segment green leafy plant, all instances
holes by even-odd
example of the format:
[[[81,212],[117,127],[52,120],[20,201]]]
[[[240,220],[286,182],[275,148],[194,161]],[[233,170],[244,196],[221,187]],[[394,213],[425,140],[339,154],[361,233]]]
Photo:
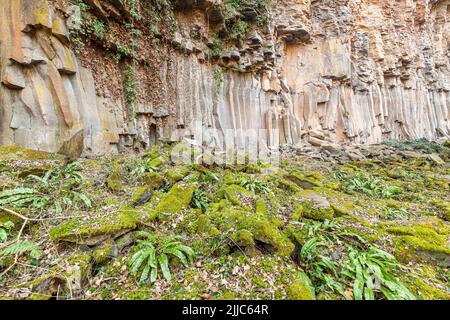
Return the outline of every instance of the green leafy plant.
[[[84,207],[88,208],[92,207],[92,202],[89,197],[85,195],[82,191],[84,187],[84,176],[78,171],[80,166],[79,162],[73,162],[64,167],[57,165],[53,165],[52,169],[48,170],[43,177],[31,175],[28,178],[36,183],[34,188],[17,188],[0,192],[0,205],[8,205],[14,207],[28,207],[36,209],[40,209],[51,206],[55,208],[56,214],[61,214],[64,209]]]
[[[210,183],[213,182],[220,182],[220,177],[219,179],[218,175],[213,172],[207,171],[209,172],[207,172],[201,176],[201,181],[204,182]]]
[[[192,201],[192,206],[195,208],[202,209],[200,210],[204,211],[209,208],[209,198],[206,192],[203,190],[199,188],[194,191]]]
[[[238,183],[240,185],[248,190],[255,192],[272,193],[272,192],[268,184],[264,182],[256,181],[258,180],[251,179],[241,178]]]
[[[0,222],[0,243],[6,242],[11,231],[14,226],[14,223],[11,221],[7,221],[3,222]]]
[[[372,197],[376,197],[391,198],[401,193],[401,189],[397,186],[389,185],[383,180],[363,173],[358,173],[343,183],[347,191],[354,192],[359,192],[368,195]]]
[[[384,144],[400,150],[418,150],[422,151],[427,154],[436,153],[449,152],[450,149],[435,142],[430,141],[426,138],[423,138],[412,141],[392,140],[385,141]]]
[[[137,100],[138,96],[138,90],[137,92],[138,83],[135,79],[135,73],[134,69],[132,65],[129,65],[125,68],[124,73],[124,80],[123,80],[125,99],[130,113],[130,117],[133,118],[135,117],[134,110],[134,106]]]
[[[32,259],[39,259],[42,255],[42,251],[40,247],[33,241],[25,240],[20,240],[22,241],[17,241],[5,247],[0,250],[0,257],[16,256],[20,256],[26,254]]]
[[[150,278],[150,282],[152,283],[156,281],[158,274],[158,270],[161,269],[163,276],[167,281],[171,281],[172,278],[169,264],[169,257],[172,256],[179,259],[186,268],[190,262],[191,264],[194,256],[193,249],[181,243],[182,238],[178,236],[164,236],[151,234],[147,232],[140,232],[139,237],[144,238],[137,241],[137,250],[129,261],[131,274],[134,276],[140,275],[139,282],[142,283],[146,281]]]
[[[214,78],[216,89],[216,93],[219,93],[223,83],[224,79],[224,77],[222,69],[219,67],[217,67],[214,72]]]
[[[320,223],[305,224],[302,228],[302,234],[305,239],[298,256],[300,264],[319,292],[336,292],[348,299],[347,289],[352,287],[353,299],[414,299],[414,297],[404,284],[395,278],[396,272],[400,265],[392,255],[378,248],[371,246],[367,249],[363,239],[351,232],[344,231],[331,221]],[[356,250],[355,245],[361,248]]]
[[[348,250],[348,262],[344,265],[343,274],[353,280],[353,298],[356,300],[375,300],[376,294],[380,294],[389,300],[414,300],[415,296],[398,280],[394,277],[394,271],[399,265],[395,258],[390,254],[378,248],[372,247],[366,252],[359,252],[349,245]]]

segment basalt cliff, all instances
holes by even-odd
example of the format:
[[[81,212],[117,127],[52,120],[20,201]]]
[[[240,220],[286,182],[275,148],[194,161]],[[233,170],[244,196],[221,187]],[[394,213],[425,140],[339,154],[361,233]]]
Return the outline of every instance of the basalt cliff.
[[[289,145],[320,145],[327,142],[376,143],[387,139],[448,138],[450,131],[450,2],[446,0],[273,0],[179,0],[175,3],[168,0],[141,1],[137,0],[79,1],[57,0],[0,0],[0,145],[17,145],[22,147],[89,157],[113,154],[129,149],[142,150],[158,142],[176,141],[191,136],[198,127],[203,128],[203,141],[219,146],[239,137],[226,135],[226,130],[259,129],[259,142],[266,146]],[[278,129],[280,134],[273,136],[271,129]]]

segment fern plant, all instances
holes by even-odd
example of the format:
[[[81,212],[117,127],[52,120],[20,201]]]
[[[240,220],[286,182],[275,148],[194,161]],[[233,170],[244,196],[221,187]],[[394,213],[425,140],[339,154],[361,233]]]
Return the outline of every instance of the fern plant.
[[[7,222],[0,222],[0,243],[6,242],[11,231],[14,226],[14,223],[10,221],[5,221]]]
[[[133,276],[140,274],[139,282],[143,283],[148,280],[150,275],[150,282],[152,283],[156,281],[158,274],[158,270],[161,269],[163,276],[167,281],[171,281],[171,273],[169,265],[169,257],[172,256],[179,259],[186,268],[190,262],[192,262],[194,255],[193,249],[181,243],[181,237],[176,236],[162,237],[159,235],[154,235],[147,232],[140,232],[139,235],[142,239],[137,241],[138,250],[131,258],[129,262],[130,266],[130,271]]]
[[[14,207],[27,207],[36,209],[40,209],[51,206],[54,206],[56,214],[61,214],[64,209],[83,206],[88,208],[92,207],[92,202],[89,197],[85,195],[82,191],[84,187],[84,177],[79,171],[80,164],[76,162],[68,164],[65,168],[55,164],[43,177],[32,175],[28,176],[29,181],[34,183],[34,188],[17,188],[0,192],[0,205],[8,205]]]
[[[383,298],[390,299],[414,299],[412,293],[399,281],[395,277],[395,273],[399,265],[395,258],[388,253],[375,247],[371,247],[367,250],[358,250],[348,243],[349,238],[356,240],[356,245],[364,242],[358,235],[348,232],[342,232],[332,221],[303,225],[302,232],[307,241],[303,245],[298,256],[300,265],[308,275],[318,291],[338,293],[347,299],[346,289],[350,287],[353,289],[353,300],[365,299],[370,300]],[[347,248],[347,252],[342,252],[339,248]],[[341,252],[336,255],[336,251]]]
[[[204,190],[200,189],[196,189],[193,194],[192,202],[191,203],[194,208],[200,209],[203,211],[207,210],[209,207],[209,201],[210,201],[207,194]]]
[[[399,187],[387,184],[384,180],[368,175],[362,173],[358,173],[349,180],[344,182],[344,185],[347,191],[354,192],[359,192],[367,195],[372,197],[376,197],[391,198],[401,193],[401,189]]]
[[[389,300],[414,300],[415,296],[398,280],[394,277],[394,270],[398,267],[398,263],[394,257],[388,253],[375,247],[370,248],[367,252],[360,252],[351,247],[348,247],[349,255],[349,261],[344,266],[343,274],[354,280],[353,285],[353,298],[356,300],[374,300],[377,292]]]
[[[272,192],[268,184],[263,182],[258,181],[251,179],[247,179],[243,178],[239,180],[239,185],[240,185],[250,191],[255,192],[272,193]]]
[[[40,247],[33,241],[27,240],[21,240],[13,243],[0,250],[0,257],[6,257],[11,256],[22,255],[26,253],[29,257],[33,259],[37,259],[41,257],[42,255],[42,251]]]

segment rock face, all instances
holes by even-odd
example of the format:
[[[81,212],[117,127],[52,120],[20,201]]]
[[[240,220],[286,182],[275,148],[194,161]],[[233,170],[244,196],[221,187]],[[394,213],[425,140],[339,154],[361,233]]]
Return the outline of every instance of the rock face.
[[[0,0],[0,71],[0,144],[66,153],[70,156],[97,156],[119,152],[128,148],[145,148],[159,141],[176,141],[202,127],[205,141],[219,144],[239,140],[239,134],[230,136],[226,129],[265,129],[279,129],[278,135],[263,131],[258,133],[260,143],[269,146],[284,144],[296,145],[341,142],[374,143],[393,138],[407,139],[448,137],[450,133],[450,28],[449,1],[403,0],[394,2],[378,0],[278,0],[269,7],[265,22],[260,24],[261,11],[258,0],[243,2],[257,5],[240,7],[239,19],[248,27],[220,50],[215,50],[214,33],[222,36],[230,19],[220,10],[223,1],[178,1],[173,17],[178,29],[168,37],[153,31],[160,44],[153,44],[146,28],[138,37],[138,52],[133,59],[118,43],[111,45],[119,54],[119,63],[112,63],[110,39],[99,44],[99,25],[91,24],[84,33],[97,34],[97,42],[90,42],[81,54],[76,54],[73,32],[81,29],[83,15],[88,15],[104,22],[113,33],[115,27],[128,25],[137,19],[136,30],[145,24],[145,18],[132,18],[150,6],[139,0],[133,8],[124,1],[85,1],[88,13],[64,0]],[[124,65],[129,60],[140,80],[131,89],[137,91],[135,99],[127,98],[127,85],[122,85]]]

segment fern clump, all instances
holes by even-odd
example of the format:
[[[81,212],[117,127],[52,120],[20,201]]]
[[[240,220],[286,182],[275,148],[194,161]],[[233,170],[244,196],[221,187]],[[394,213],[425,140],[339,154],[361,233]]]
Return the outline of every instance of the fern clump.
[[[352,233],[340,231],[333,222],[326,221],[321,224],[305,225],[304,231],[307,241],[303,244],[298,257],[300,264],[319,291],[324,292],[338,293],[348,299],[347,289],[352,288],[352,298],[356,300],[373,300],[382,298],[392,300],[411,300],[416,298],[395,276],[400,265],[393,255],[375,247],[357,249],[343,241],[349,237],[363,241],[358,235]],[[346,250],[338,254],[333,250],[337,247],[346,248]]]
[[[7,222],[0,222],[0,243],[6,242],[11,231],[14,226],[14,223],[10,221],[5,221]]]
[[[388,185],[383,179],[378,178],[362,173],[358,173],[352,177],[349,177],[343,184],[346,190],[350,192],[357,192],[365,194],[372,197],[392,198],[400,194],[402,190],[397,186],[392,185]]]
[[[129,263],[132,276],[140,275],[140,283],[147,281],[150,274],[150,282],[152,283],[156,281],[159,269],[161,269],[163,276],[167,281],[171,281],[171,273],[169,265],[169,256],[177,257],[186,268],[192,261],[194,254],[193,249],[185,245],[180,241],[182,237],[174,236],[162,237],[159,235],[154,235],[147,232],[140,232],[139,235],[142,239],[137,241],[137,251],[131,258]]]
[[[88,208],[92,207],[92,203],[89,197],[85,195],[82,191],[84,187],[84,176],[79,172],[80,164],[76,162],[67,165],[65,168],[58,165],[53,165],[52,169],[48,170],[43,177],[32,175],[28,176],[29,181],[34,183],[33,188],[27,187],[21,187],[0,192],[0,205],[7,205],[13,207],[27,207],[35,209],[39,209],[54,206],[56,214],[61,214],[63,210],[82,207]]]

